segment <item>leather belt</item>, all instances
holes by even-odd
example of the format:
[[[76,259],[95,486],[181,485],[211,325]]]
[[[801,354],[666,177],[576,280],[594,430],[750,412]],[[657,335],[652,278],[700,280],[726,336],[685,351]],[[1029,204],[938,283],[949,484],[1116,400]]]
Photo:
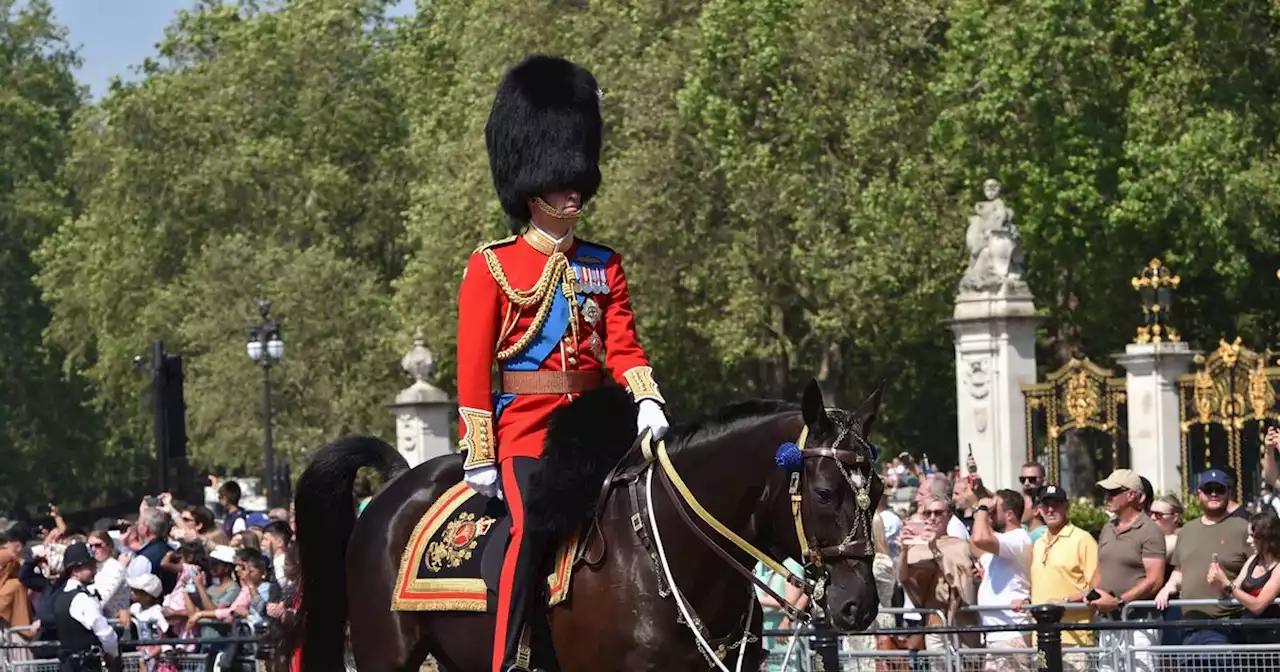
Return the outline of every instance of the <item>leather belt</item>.
[[[575,394],[599,387],[604,383],[602,373],[597,370],[564,372],[548,371],[505,371],[501,373],[501,385],[503,393],[521,395],[544,394],[548,395]]]

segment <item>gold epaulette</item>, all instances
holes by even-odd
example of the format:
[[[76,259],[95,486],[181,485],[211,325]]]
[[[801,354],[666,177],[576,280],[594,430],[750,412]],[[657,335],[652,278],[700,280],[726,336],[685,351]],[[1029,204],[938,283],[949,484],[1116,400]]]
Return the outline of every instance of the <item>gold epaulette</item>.
[[[512,243],[517,240],[517,236],[513,235],[506,238],[489,241],[477,247],[473,252],[473,254],[479,253],[485,250],[503,245]]]

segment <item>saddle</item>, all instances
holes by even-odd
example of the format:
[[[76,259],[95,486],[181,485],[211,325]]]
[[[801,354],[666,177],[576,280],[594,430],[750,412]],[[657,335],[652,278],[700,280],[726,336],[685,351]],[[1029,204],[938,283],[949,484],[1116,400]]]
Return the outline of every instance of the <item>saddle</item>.
[[[432,611],[495,612],[497,584],[505,551],[510,538],[511,521],[504,504],[499,500],[480,495],[461,481],[447,490],[423,515],[413,532],[401,559],[392,606],[396,611]],[[578,552],[580,535],[574,535],[558,546],[551,572],[547,578],[548,607],[567,600],[573,562]]]
[[[497,588],[504,556],[511,534],[511,520],[503,501],[478,494],[462,481],[445,491],[422,516],[411,535],[401,558],[392,606],[395,611],[453,611],[487,613],[496,613]],[[582,521],[557,547],[547,580],[548,609],[569,599],[572,572],[579,565],[600,566],[606,552],[603,535],[599,532],[598,517],[616,486],[634,481],[647,463],[631,464],[640,444],[639,439],[601,481],[594,509],[596,516]]]

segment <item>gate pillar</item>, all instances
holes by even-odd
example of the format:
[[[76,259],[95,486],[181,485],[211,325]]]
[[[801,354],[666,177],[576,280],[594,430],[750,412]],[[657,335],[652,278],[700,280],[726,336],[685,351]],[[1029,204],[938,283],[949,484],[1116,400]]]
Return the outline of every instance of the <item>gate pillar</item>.
[[[1178,377],[1187,373],[1196,353],[1183,341],[1128,344],[1124,353],[1114,355],[1115,361],[1126,369],[1127,411],[1127,424],[1131,463],[1141,474],[1149,479],[1157,496],[1169,492],[1182,494],[1182,480],[1181,437]]]
[[[956,301],[955,317],[947,323],[954,333],[957,391],[958,448],[957,465],[964,465],[970,444],[986,485],[991,489],[1018,488],[1017,477],[1028,453],[1028,440],[1022,386],[1036,382],[1035,329],[1042,318],[1036,315],[1031,295],[1013,297],[961,297]]]
[[[1001,197],[1001,186],[996,179],[987,179],[982,186],[986,200],[976,203],[964,236],[969,250],[969,265],[959,283],[952,320],[946,322],[954,335],[956,367],[958,438],[957,465],[964,465],[970,447],[989,488],[1018,488],[1017,476],[1028,450],[1022,386],[1036,382],[1035,328],[1042,318],[1037,315],[1032,294],[1024,279],[1025,259],[1013,211]]]

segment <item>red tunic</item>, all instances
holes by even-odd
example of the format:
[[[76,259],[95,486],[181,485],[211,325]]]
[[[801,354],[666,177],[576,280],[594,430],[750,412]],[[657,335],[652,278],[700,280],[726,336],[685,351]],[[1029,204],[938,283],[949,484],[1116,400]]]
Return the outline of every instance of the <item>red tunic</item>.
[[[516,457],[540,457],[550,412],[572,400],[573,394],[524,394],[501,397],[495,436],[493,417],[496,405],[491,373],[496,361],[501,369],[549,372],[609,372],[616,381],[630,388],[634,398],[662,401],[646,357],[636,337],[635,324],[620,256],[608,248],[572,239],[559,245],[569,268],[545,299],[521,307],[511,300],[534,289],[550,265],[552,271],[561,263],[553,246],[531,233],[484,246],[471,256],[460,288],[457,351],[457,373],[461,444],[468,452],[467,468]],[[543,304],[554,300],[565,285],[573,291],[576,310],[570,309],[568,300],[561,299],[562,320],[556,323],[554,305],[543,312]],[[506,353],[528,336],[535,340],[516,352]],[[569,320],[576,313],[577,337]],[[539,321],[539,312],[549,313]],[[545,356],[530,355],[545,350]],[[529,333],[540,322],[538,332]],[[507,355],[498,363],[499,353]]]

